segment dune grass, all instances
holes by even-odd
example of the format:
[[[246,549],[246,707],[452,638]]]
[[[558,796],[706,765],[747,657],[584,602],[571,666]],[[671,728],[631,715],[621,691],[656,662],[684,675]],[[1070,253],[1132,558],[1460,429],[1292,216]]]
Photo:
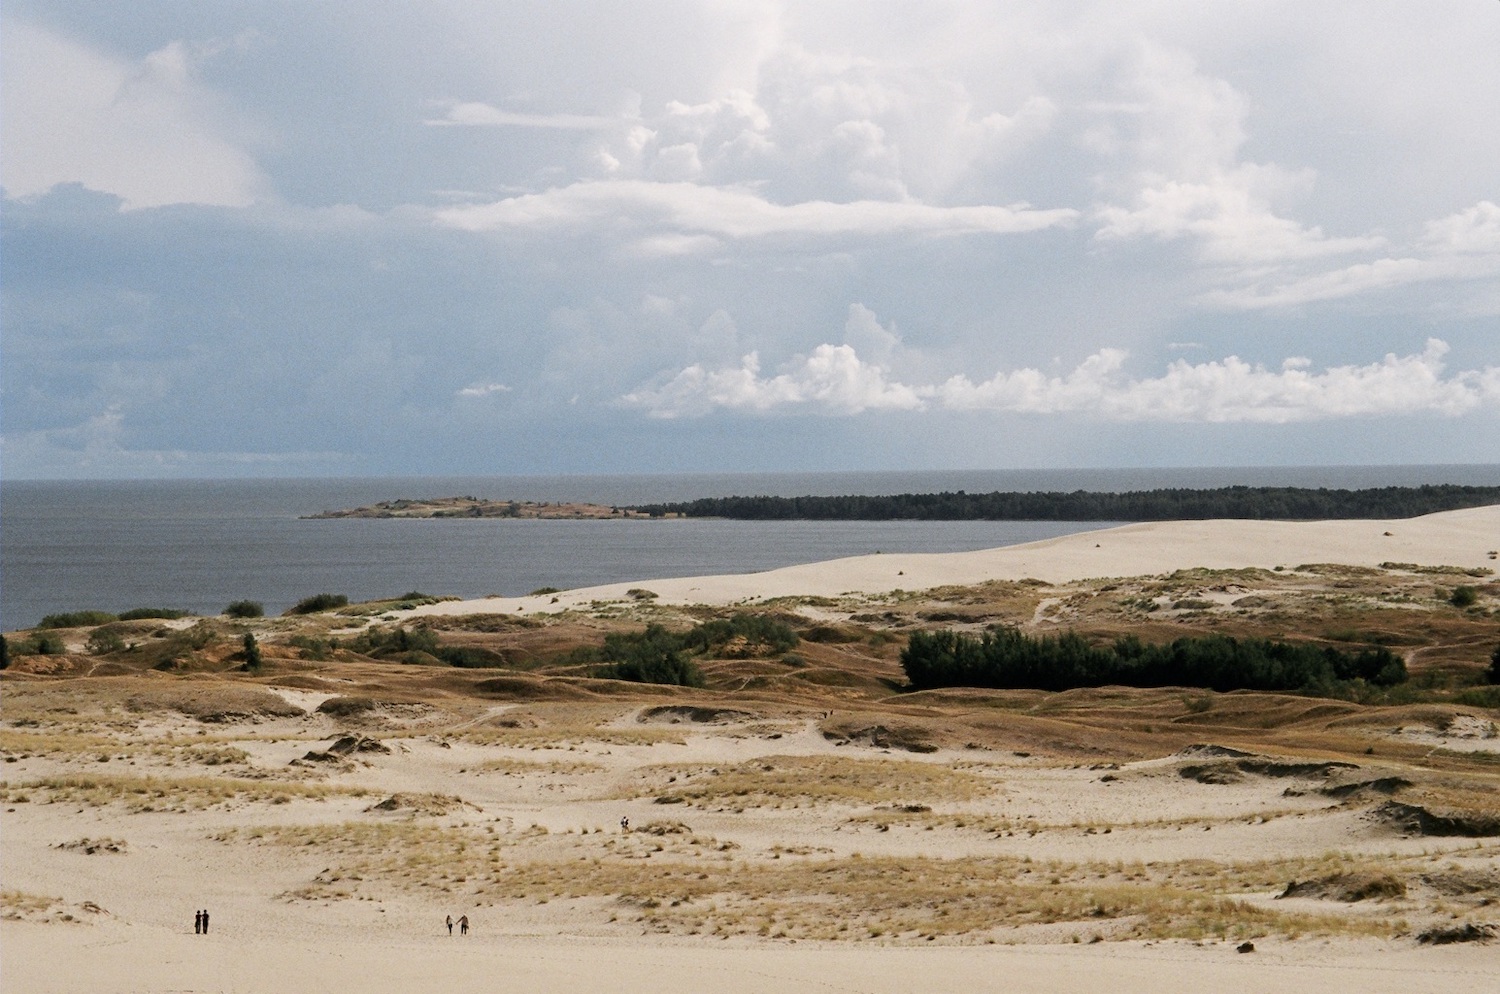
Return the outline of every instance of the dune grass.
[[[1233,862],[1194,860],[1155,863],[1035,861],[1011,857],[830,856],[826,852],[783,848],[752,855],[672,821],[623,836],[612,833],[557,834],[535,828],[502,832],[494,825],[347,822],[333,825],[242,828],[219,835],[220,840],[292,847],[329,866],[289,898],[315,899],[407,893],[486,904],[594,901],[607,919],[672,934],[867,941],[1006,941],[1041,926],[1078,938],[1238,940],[1257,937],[1392,936],[1406,930],[1402,903],[1279,905],[1268,903],[1290,880],[1351,878],[1362,873],[1394,881],[1389,894],[1433,864],[1433,857],[1330,854],[1319,858]]]
[[[992,793],[996,782],[974,772],[957,770],[940,764],[890,759],[858,759],[840,756],[800,756],[776,755],[734,765],[672,764],[647,767],[628,796],[671,798],[702,807],[796,807],[819,802],[852,805],[896,802],[966,801]]]
[[[321,784],[296,783],[203,776],[170,777],[119,775],[61,775],[27,780],[16,784],[0,781],[0,799],[7,803],[67,803],[96,808],[120,803],[131,813],[196,811],[236,801],[281,804],[297,800],[321,800],[338,796],[360,797],[369,794],[365,789]]]

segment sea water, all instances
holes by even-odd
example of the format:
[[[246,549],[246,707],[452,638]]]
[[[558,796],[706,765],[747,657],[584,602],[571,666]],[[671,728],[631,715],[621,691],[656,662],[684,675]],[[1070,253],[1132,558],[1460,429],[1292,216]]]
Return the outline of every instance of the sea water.
[[[138,607],[166,607],[213,615],[235,600],[257,600],[275,614],[311,593],[342,593],[357,601],[418,591],[467,597],[523,594],[542,587],[567,588],[662,577],[762,571],[793,564],[875,553],[968,551],[1027,542],[1106,526],[1109,522],[772,522],[715,520],[305,519],[304,515],[391,499],[466,495],[501,499],[592,502],[614,506],[756,493],[775,496],[1060,490],[1108,491],[1243,484],[1355,488],[1430,483],[1500,485],[1498,466],[992,471],[521,477],[450,477],[291,480],[7,481],[0,483],[0,626],[7,630],[33,625],[46,614],[85,609],[117,611]]]

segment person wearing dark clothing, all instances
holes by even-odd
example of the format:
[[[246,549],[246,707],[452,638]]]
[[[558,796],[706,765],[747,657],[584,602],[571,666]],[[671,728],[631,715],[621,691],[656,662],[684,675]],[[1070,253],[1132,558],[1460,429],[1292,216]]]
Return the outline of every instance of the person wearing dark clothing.
[[[201,910],[195,912],[194,927],[195,934],[201,934],[203,925],[203,914]]]
[[[469,929],[469,921],[466,915],[460,916],[459,923],[460,931],[461,935],[466,935]]]
[[[202,933],[207,934],[209,930],[209,913],[206,908],[201,912],[202,928]]]

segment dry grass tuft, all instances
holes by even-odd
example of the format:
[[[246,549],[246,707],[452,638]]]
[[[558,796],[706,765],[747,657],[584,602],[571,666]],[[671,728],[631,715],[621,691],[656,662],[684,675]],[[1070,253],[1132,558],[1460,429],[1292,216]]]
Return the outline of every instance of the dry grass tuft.
[[[974,772],[955,770],[940,764],[888,759],[856,759],[845,757],[780,755],[762,758],[732,766],[681,765],[677,764],[648,767],[642,772],[639,783],[628,796],[673,798],[704,807],[733,808],[762,807],[783,808],[819,803],[854,805],[968,800],[992,793],[995,782]]]
[[[184,812],[203,809],[236,801],[281,804],[296,800],[322,800],[337,796],[365,796],[367,791],[357,788],[317,784],[291,783],[202,776],[170,777],[115,775],[63,775],[35,779],[16,784],[0,782],[0,800],[10,803],[39,800],[43,803],[71,803],[93,808],[122,803],[130,813],[159,812]]]

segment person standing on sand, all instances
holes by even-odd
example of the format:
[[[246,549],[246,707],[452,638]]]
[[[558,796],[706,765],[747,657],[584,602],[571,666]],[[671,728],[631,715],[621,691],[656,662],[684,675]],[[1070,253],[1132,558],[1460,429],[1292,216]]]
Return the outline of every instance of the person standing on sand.
[[[206,935],[209,931],[209,922],[210,916],[208,910],[204,909],[202,912],[202,933]]]
[[[195,911],[194,928],[195,934],[201,934],[202,930],[202,920],[203,914],[201,910]]]
[[[469,922],[466,914],[460,917],[458,924],[460,928],[460,935],[466,935],[469,929]]]
[[[451,936],[453,932],[454,922],[450,914],[445,918],[445,922],[449,936]]]
[[[628,816],[621,816],[620,825],[623,832],[629,832],[629,821]]]

